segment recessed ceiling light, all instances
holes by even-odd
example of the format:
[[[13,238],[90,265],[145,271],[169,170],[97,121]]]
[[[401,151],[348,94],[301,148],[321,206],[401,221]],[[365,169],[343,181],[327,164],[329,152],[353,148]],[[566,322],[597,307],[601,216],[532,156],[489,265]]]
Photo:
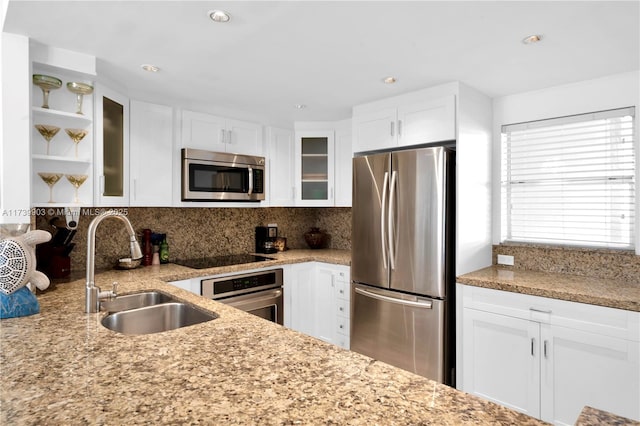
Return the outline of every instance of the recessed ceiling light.
[[[230,20],[230,16],[227,12],[220,10],[212,10],[208,12],[209,17],[215,22],[224,23],[224,22],[228,22]]]
[[[150,72],[158,72],[159,70],[159,68],[157,66],[149,64],[144,64],[140,67],[144,70]]]
[[[538,42],[541,41],[542,37],[541,35],[534,35],[536,34],[525,37],[522,41],[524,44],[533,44]]]
[[[297,104],[296,103],[295,108],[300,109],[304,109],[308,106],[304,104]]]
[[[396,78],[392,76],[388,76],[383,79],[383,82],[386,84],[394,84],[397,80]]]

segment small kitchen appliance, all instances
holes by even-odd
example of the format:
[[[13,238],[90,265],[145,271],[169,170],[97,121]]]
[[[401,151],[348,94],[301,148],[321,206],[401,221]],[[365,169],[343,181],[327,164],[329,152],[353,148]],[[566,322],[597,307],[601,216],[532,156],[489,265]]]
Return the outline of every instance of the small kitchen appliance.
[[[214,152],[187,148],[183,148],[181,152],[182,164],[182,186],[181,197],[182,201],[249,201],[258,202],[265,199],[265,158],[263,157]]]
[[[267,226],[260,226],[256,227],[255,232],[255,249],[256,253],[262,253],[269,254],[278,252],[275,244],[277,237],[277,226],[271,224]]]

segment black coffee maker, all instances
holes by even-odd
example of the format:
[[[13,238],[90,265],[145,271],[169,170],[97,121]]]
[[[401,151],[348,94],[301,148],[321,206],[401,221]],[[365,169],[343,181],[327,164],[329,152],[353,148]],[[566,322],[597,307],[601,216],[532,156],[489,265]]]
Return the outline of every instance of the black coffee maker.
[[[268,254],[277,252],[274,242],[277,236],[277,225],[269,225],[267,226],[257,226],[255,229],[255,249],[256,253],[263,253]]]

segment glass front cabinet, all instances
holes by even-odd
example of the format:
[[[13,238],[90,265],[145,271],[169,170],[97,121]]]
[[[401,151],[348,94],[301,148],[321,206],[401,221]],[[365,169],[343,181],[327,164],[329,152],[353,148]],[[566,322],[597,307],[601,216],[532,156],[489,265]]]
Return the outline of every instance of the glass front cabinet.
[[[96,182],[95,197],[98,206],[129,206],[129,161],[128,157],[129,149],[129,99],[125,96],[98,84],[96,88],[96,137],[95,166]]]
[[[296,133],[296,205],[307,206],[332,206],[334,202],[334,131],[305,131]]]

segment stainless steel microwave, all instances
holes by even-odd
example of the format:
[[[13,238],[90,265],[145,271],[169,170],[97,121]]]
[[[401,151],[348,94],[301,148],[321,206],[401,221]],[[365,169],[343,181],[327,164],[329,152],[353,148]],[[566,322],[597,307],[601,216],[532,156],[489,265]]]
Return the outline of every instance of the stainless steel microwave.
[[[250,201],[257,202],[265,199],[265,161],[264,157],[241,155],[183,148],[181,156],[182,160],[182,186],[181,197],[182,201]]]

